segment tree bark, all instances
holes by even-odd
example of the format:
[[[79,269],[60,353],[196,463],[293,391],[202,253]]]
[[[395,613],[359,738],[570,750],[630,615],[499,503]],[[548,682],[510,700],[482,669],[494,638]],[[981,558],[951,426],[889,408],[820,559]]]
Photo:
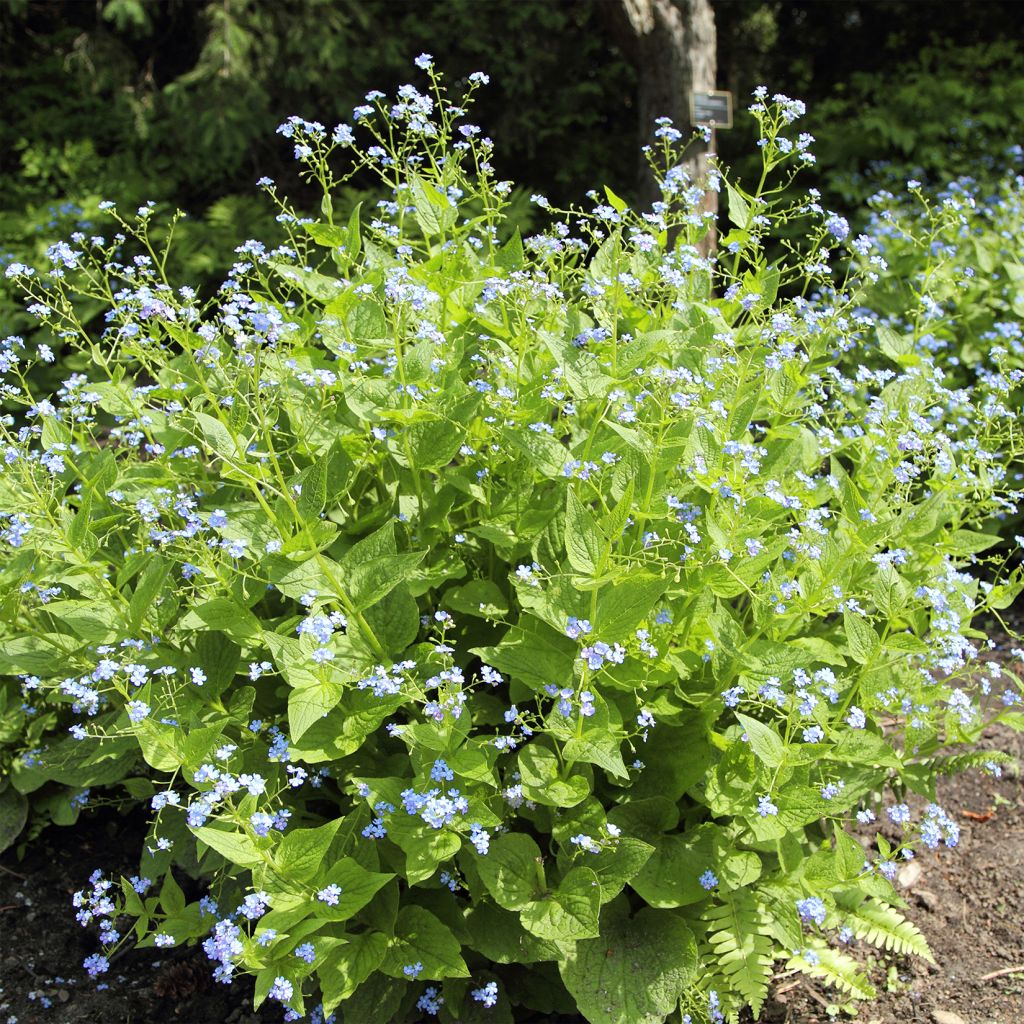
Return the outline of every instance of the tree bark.
[[[637,68],[639,129],[641,146],[654,141],[655,118],[667,115],[686,137],[695,129],[690,120],[690,97],[692,92],[714,90],[716,80],[716,37],[714,13],[709,0],[616,0],[598,5],[615,39]],[[692,177],[701,177],[707,168],[706,146],[696,142],[687,152],[684,166]],[[642,160],[640,178],[641,197],[649,200],[656,197],[656,189],[646,163]]]

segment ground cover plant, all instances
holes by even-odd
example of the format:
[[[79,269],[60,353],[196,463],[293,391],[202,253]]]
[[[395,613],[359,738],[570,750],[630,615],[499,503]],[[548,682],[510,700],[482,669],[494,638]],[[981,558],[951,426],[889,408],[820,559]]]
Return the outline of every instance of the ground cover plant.
[[[7,267],[53,341],[30,349],[16,336],[4,340],[2,516],[3,840],[11,842],[26,820],[69,822],[87,806],[146,802],[153,822],[135,877],[113,879],[97,869],[75,898],[76,917],[101,943],[83,966],[101,980],[121,946],[202,944],[218,982],[253,973],[257,1002],[280,1002],[285,1019],[510,1021],[529,1011],[581,1015],[590,1022],[733,1021],[745,1005],[759,1012],[776,961],[834,985],[844,998],[873,994],[846,945],[861,940],[928,957],[922,934],[901,916],[892,877],[918,847],[956,846],[958,825],[934,800],[937,774],[972,767],[999,772],[1001,756],[950,751],[996,720],[1019,727],[1020,681],[997,663],[979,673],[979,613],[1007,608],[1021,587],[992,518],[1016,510],[1020,446],[1014,411],[1021,371],[1001,364],[965,383],[921,341],[945,314],[927,277],[884,319],[863,303],[890,269],[875,242],[809,196],[780,199],[791,174],[814,158],[798,101],[755,93],[763,174],[744,190],[713,167],[708,183],[688,181],[678,162],[685,139],[667,122],[650,154],[662,200],[637,212],[606,189],[588,208],[560,211],[536,196],[549,226],[525,239],[506,222],[510,185],[493,174],[491,142],[467,116],[483,73],[453,100],[424,54],[418,84],[368,95],[349,123],[330,128],[293,116],[279,128],[305,176],[323,187],[319,218],[303,217],[264,179],[290,240],[275,249],[248,240],[214,303],[166,277],[149,206],[129,215],[106,203],[111,230],[53,243],[47,267]],[[337,211],[331,197],[355,171],[375,171],[393,196],[372,210]],[[89,359],[51,395],[33,393],[32,369],[71,349]],[[850,831],[882,814],[902,832],[870,858]],[[704,186],[721,190],[731,225],[710,257]],[[774,228],[803,240],[770,266],[764,256]],[[106,328],[90,333],[75,312],[82,301],[104,303]],[[908,790],[932,800],[913,816]]]

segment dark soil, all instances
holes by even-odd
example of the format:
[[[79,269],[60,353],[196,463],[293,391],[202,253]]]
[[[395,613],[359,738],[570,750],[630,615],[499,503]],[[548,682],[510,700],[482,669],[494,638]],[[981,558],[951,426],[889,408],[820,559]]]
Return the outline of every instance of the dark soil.
[[[9,852],[0,858],[0,1024],[154,1024],[165,1021],[186,1024],[261,1024],[282,1019],[279,1006],[271,1017],[252,1012],[252,980],[240,979],[230,987],[213,983],[209,962],[201,950],[131,950],[113,960],[108,973],[93,981],[82,968],[83,957],[100,950],[94,933],[78,926],[71,898],[76,890],[88,886],[87,877],[94,868],[101,866],[108,877],[136,873],[145,824],[104,812],[82,817],[74,827],[48,829],[28,849],[20,862]]]

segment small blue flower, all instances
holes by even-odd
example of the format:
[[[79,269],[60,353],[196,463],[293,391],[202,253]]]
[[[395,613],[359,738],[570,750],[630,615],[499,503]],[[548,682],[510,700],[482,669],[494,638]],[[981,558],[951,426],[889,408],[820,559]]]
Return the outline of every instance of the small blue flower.
[[[810,897],[808,898],[796,900],[796,908],[801,919],[805,921],[813,922],[819,926],[823,926],[825,921],[827,911],[823,901],[817,897]]]
[[[480,1002],[487,1008],[491,1008],[496,1004],[498,997],[498,987],[496,982],[493,981],[488,983],[481,988],[472,991],[472,998],[476,1001]]]

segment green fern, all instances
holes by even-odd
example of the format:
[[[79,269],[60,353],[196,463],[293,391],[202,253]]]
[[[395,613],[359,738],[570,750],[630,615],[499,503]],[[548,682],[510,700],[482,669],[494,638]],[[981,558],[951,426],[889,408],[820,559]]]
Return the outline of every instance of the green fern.
[[[1005,752],[997,751],[975,751],[960,754],[934,758],[935,765],[941,775],[950,775],[974,768],[981,768],[993,763],[999,765],[1008,765],[1014,763],[1014,758]]]
[[[876,991],[853,958],[846,954],[832,948],[819,940],[811,939],[808,947],[816,954],[816,962],[811,962],[800,955],[791,958],[787,966],[826,983],[839,990],[858,999],[866,1000],[875,998]]]
[[[848,912],[845,919],[857,937],[879,947],[905,955],[914,954],[934,963],[934,959],[925,938],[918,928],[895,909],[877,900],[870,900],[855,910]]]
[[[768,927],[757,900],[749,890],[739,890],[722,896],[722,902],[707,909],[703,916],[707,929],[706,938],[711,960],[715,965],[716,975],[722,979],[725,985],[749,1004],[755,1018],[765,1000],[772,972],[773,946],[767,934]]]

